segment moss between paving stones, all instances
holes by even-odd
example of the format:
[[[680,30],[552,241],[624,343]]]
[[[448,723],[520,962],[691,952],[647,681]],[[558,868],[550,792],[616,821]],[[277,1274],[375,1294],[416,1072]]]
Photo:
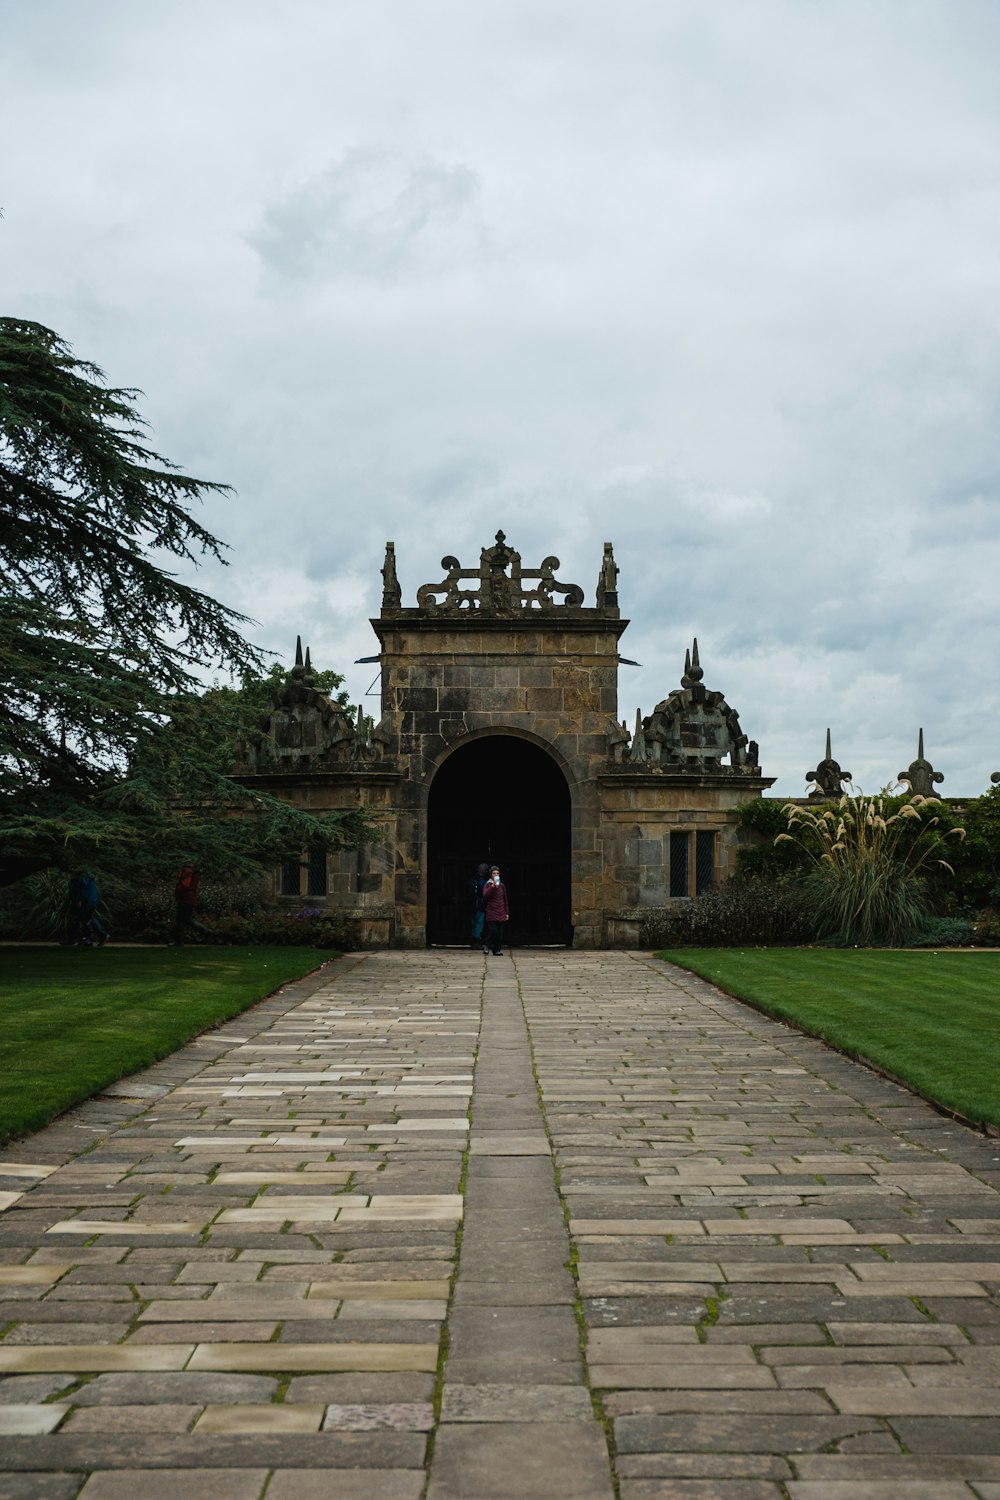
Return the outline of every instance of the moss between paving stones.
[[[977,1124],[1000,1128],[1000,953],[989,951],[894,951],[799,949],[694,949],[661,951],[659,957],[702,976],[730,994],[823,1039],[847,1055],[874,1064],[937,1105]]]
[[[330,951],[304,948],[203,949],[9,947],[0,949],[0,1025],[3,1042],[3,1067],[0,1073],[0,1141],[42,1126],[61,1112],[117,1080],[170,1054],[194,1035],[241,1012],[288,981],[300,978],[336,955]]]

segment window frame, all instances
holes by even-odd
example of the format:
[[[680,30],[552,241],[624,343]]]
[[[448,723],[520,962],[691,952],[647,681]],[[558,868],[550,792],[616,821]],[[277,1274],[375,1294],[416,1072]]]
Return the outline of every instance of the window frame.
[[[667,895],[670,900],[692,899],[716,887],[719,882],[720,828],[695,825],[687,825],[670,829],[667,838]],[[709,838],[711,842],[711,869],[709,878],[705,880],[702,853]],[[677,867],[674,856],[683,850],[683,874]],[[677,889],[683,884],[684,890]]]

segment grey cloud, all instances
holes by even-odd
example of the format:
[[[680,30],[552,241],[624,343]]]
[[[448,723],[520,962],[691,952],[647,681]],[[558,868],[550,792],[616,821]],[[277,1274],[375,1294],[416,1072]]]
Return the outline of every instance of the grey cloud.
[[[475,174],[466,165],[453,165],[383,147],[368,146],[351,149],[319,175],[298,186],[264,210],[258,228],[246,237],[268,270],[293,280],[323,280],[346,276],[380,280],[423,266],[449,264],[470,250],[482,249],[482,234],[476,210],[478,186]]]

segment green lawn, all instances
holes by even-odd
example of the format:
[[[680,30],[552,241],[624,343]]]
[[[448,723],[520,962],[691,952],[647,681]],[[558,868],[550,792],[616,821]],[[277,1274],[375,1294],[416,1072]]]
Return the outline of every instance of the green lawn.
[[[286,982],[307,974],[334,954],[310,948],[208,949],[1,947],[0,952],[0,1141],[41,1127],[59,1113],[110,1083],[168,1055],[193,1035],[239,1013]]]
[[[830,1042],[843,1053],[875,1063],[930,1099],[975,1121],[1000,1125],[1000,952],[854,951],[811,949],[689,949],[661,952],[658,956],[705,977],[727,992]]]

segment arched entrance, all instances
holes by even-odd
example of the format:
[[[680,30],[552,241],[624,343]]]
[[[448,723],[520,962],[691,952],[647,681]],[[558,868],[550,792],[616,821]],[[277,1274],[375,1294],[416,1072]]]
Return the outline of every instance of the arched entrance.
[[[568,944],[572,941],[570,844],[571,840],[571,808],[568,784],[554,759],[529,741],[496,734],[463,745],[444,762],[434,777],[428,799],[428,835],[427,932],[429,944],[468,944],[471,921],[471,881],[480,860],[499,864],[507,889],[512,913],[507,940],[515,946],[530,944]]]

